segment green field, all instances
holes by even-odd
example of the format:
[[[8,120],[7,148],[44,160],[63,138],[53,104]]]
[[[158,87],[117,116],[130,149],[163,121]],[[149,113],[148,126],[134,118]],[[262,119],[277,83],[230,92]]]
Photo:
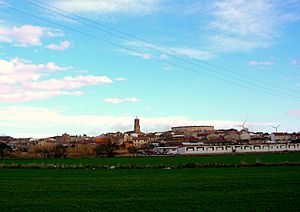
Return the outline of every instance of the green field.
[[[110,170],[98,169],[94,170],[70,169],[0,169],[0,211],[93,211],[97,210],[106,211],[202,211],[206,210],[237,211],[300,211],[300,166],[295,167],[261,167],[239,168],[214,168],[192,169],[175,169],[171,170],[157,169],[120,169]]]
[[[134,167],[144,167],[148,165],[153,167],[170,166],[177,166],[188,164],[237,164],[246,163],[253,164],[257,162],[266,163],[285,163],[283,162],[300,163],[300,152],[295,152],[293,153],[284,153],[262,154],[246,154],[228,155],[206,156],[178,156],[134,157],[95,158],[82,158],[74,159],[70,158],[64,159],[1,159],[0,164],[51,164],[82,165],[108,166],[115,165],[128,165]]]
[[[210,210],[219,211],[300,211],[300,153],[226,155],[210,156],[180,156],[93,158],[67,159],[1,159],[0,164],[10,167],[0,169],[0,211],[93,211],[97,210],[106,211],[204,211]],[[188,164],[230,164],[234,167],[221,168],[188,168],[182,168]],[[64,165],[70,165],[88,167],[83,169],[61,169]],[[131,168],[129,169],[117,169],[109,170],[101,168],[112,165]],[[254,167],[235,167],[234,164],[254,164]],[[51,164],[61,165],[55,169],[46,167]],[[14,168],[16,165],[26,165],[22,168]],[[163,169],[167,166],[175,167],[175,169]],[[266,166],[270,164],[280,164],[280,166]],[[263,166],[255,167],[257,163],[264,164]],[[31,168],[33,164],[38,165],[35,169]],[[291,165],[287,163],[297,163]]]

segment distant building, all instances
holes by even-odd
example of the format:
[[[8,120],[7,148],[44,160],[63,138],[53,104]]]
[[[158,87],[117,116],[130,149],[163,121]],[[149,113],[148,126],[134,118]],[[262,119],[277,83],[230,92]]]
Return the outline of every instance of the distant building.
[[[140,129],[140,122],[138,118],[137,117],[134,121],[134,132],[138,134],[142,133],[141,132]]]
[[[244,130],[240,132],[240,141],[243,142],[249,143],[251,138],[251,136],[249,132]]]
[[[9,136],[0,136],[0,142],[8,143],[14,140],[14,138]]]
[[[300,142],[300,132],[296,133],[292,133],[291,136],[291,141],[294,142]]]
[[[224,138],[227,142],[232,143],[238,143],[238,142],[240,139],[240,135],[238,131],[234,129],[231,129],[227,130],[224,136]]]
[[[178,134],[187,134],[195,132],[204,133],[209,133],[214,131],[214,127],[212,126],[180,126],[176,127],[172,127],[171,129],[173,133]]]
[[[149,144],[149,138],[145,136],[140,136],[138,137],[134,137],[132,138],[133,146],[137,148],[140,148],[145,146]]]
[[[71,141],[71,136],[69,134],[65,133],[63,135],[62,133],[61,140],[63,142],[67,142]]]
[[[285,132],[274,132],[276,133],[272,133],[271,136],[271,141],[277,143],[283,143],[290,142],[291,140],[291,135],[289,133]]]

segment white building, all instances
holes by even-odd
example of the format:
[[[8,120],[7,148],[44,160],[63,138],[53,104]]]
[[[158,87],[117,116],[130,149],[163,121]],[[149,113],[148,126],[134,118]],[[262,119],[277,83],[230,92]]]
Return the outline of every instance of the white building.
[[[234,145],[214,146],[192,145],[185,146],[181,146],[177,148],[177,154],[182,155],[197,155],[214,154],[218,154],[239,153],[248,153],[269,152],[274,152],[295,151],[300,151],[300,143],[296,143],[292,144],[291,143],[289,144],[268,144],[246,145]]]
[[[272,133],[271,136],[271,141],[277,143],[286,143],[290,141],[291,140],[291,136],[290,134],[285,132],[286,133],[279,132],[275,132],[277,133]]]

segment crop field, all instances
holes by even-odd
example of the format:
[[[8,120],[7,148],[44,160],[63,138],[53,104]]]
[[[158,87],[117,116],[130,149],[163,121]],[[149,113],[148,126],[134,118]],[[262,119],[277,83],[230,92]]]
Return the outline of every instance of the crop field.
[[[70,159],[0,159],[0,164],[8,166],[0,169],[0,211],[97,211],[205,211],[209,210],[228,211],[300,211],[300,153],[294,153],[224,155],[212,156],[184,156],[141,157],[90,158]],[[183,168],[188,164],[228,164],[233,166],[224,168],[209,166],[211,168]],[[90,168],[66,168],[62,165],[72,165],[76,167],[82,164]],[[251,167],[235,167],[234,164],[255,164]],[[117,166],[111,170],[102,168],[106,166]],[[281,164],[280,166],[267,166],[268,163]],[[47,168],[47,164],[52,164],[60,165]],[[22,168],[14,168],[18,165],[26,165]],[[257,162],[264,165],[256,166]],[[174,168],[170,169],[164,168],[169,166]],[[32,168],[32,164],[39,165]]]
[[[45,164],[78,165],[83,164],[81,165],[102,166],[113,166],[121,165],[135,168],[136,167],[144,167],[149,166],[153,167],[172,166],[179,166],[189,164],[233,164],[241,164],[245,163],[249,164],[260,163],[283,163],[287,162],[292,163],[300,163],[300,152],[293,152],[293,153],[253,154],[220,155],[210,156],[163,156],[135,157],[124,157],[102,158],[101,157],[95,158],[78,158],[56,159],[1,159],[0,164],[12,165],[25,164],[34,164],[41,165]]]
[[[246,211],[300,211],[300,166],[292,167],[259,167],[237,168],[213,168],[191,169],[116,169],[112,170],[96,169],[0,169],[0,211],[93,211],[97,210],[106,211],[203,211],[207,210]]]

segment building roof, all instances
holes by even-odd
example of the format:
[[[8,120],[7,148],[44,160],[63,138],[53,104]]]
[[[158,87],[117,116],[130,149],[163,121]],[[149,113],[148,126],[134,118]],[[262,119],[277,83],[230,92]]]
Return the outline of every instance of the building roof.
[[[273,135],[278,136],[284,136],[291,135],[289,133],[285,132],[277,132],[273,133]]]
[[[192,126],[181,126],[171,127],[171,129],[178,128],[183,128],[196,127],[215,127],[213,126],[208,126],[200,125],[202,126],[196,125]]]

